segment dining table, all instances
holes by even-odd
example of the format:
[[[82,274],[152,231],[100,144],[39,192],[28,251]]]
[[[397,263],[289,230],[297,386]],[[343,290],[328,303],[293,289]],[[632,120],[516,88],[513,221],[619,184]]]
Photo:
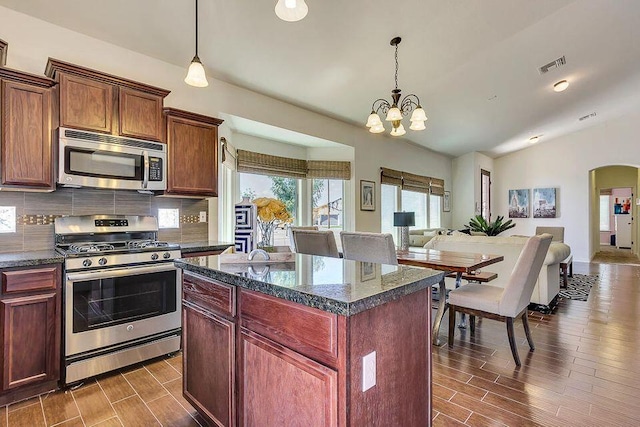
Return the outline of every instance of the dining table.
[[[420,248],[412,248],[407,251],[397,250],[397,255],[398,263],[412,266],[428,268],[447,272],[456,274],[456,287],[460,286],[463,277],[467,278],[471,277],[485,267],[504,260],[502,255],[448,251]],[[439,335],[439,329],[447,307],[445,281],[444,276],[439,283],[439,301],[435,317],[432,328],[432,343],[435,345],[440,345]]]

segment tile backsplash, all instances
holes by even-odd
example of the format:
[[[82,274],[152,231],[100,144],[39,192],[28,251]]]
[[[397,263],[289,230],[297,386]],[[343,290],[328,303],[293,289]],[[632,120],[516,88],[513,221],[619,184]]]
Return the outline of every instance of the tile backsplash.
[[[208,224],[198,222],[199,212],[208,210],[208,200],[202,199],[156,197],[138,193],[134,191],[91,189],[73,189],[61,188],[54,192],[48,193],[0,191],[0,206],[16,206],[16,232],[8,233],[0,233],[0,252],[10,252],[34,250],[46,250],[54,248],[54,227],[53,222],[56,217],[66,215],[108,214],[147,215],[158,216],[158,208],[170,208],[179,209],[180,223],[178,229],[161,229],[158,234],[158,239],[176,243],[200,242],[208,240]]]

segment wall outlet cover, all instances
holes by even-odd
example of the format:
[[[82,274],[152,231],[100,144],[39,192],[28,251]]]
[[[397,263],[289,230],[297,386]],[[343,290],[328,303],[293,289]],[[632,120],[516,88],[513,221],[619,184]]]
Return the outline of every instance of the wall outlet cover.
[[[205,211],[200,211],[199,214],[199,222],[202,223],[206,222],[207,220],[207,212]]]
[[[363,357],[362,362],[363,369],[362,376],[363,380],[362,385],[362,391],[364,392],[376,385],[376,352],[374,351]]]

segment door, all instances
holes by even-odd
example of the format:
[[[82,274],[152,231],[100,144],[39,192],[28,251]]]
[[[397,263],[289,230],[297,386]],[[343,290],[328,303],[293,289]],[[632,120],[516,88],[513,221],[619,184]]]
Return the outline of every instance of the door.
[[[57,304],[58,294],[54,292],[38,295],[0,300],[0,317],[2,321],[2,333],[4,338],[3,357],[3,373],[1,387],[3,391],[34,383],[58,379],[60,366],[59,327]]]
[[[2,185],[18,185],[53,188],[52,159],[51,113],[51,90],[19,83],[4,81],[2,85],[2,116],[1,137],[2,147],[1,151],[2,159]]]
[[[484,219],[489,223],[491,219],[490,190],[491,183],[490,172],[486,170],[481,169],[481,207],[481,211],[480,213]]]

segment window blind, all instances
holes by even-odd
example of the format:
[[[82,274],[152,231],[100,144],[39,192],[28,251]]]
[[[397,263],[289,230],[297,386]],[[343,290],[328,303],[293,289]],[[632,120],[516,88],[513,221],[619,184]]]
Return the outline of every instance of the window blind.
[[[402,172],[396,170],[385,168],[381,168],[381,184],[392,185],[402,187]]]
[[[244,150],[237,150],[237,168],[238,172],[252,173],[256,174],[296,178],[305,178],[307,173],[307,166],[305,160],[282,157],[252,152]]]
[[[222,164],[231,170],[236,170],[236,149],[225,139],[227,138],[221,137],[222,149]]]
[[[430,194],[438,196],[444,196],[444,180],[435,178],[430,178]]]
[[[349,180],[351,177],[351,163],[344,161],[333,161],[307,160],[307,178],[332,179],[336,179]]]
[[[430,182],[431,178],[429,177],[403,172],[402,175],[402,190],[417,192],[429,194]]]

